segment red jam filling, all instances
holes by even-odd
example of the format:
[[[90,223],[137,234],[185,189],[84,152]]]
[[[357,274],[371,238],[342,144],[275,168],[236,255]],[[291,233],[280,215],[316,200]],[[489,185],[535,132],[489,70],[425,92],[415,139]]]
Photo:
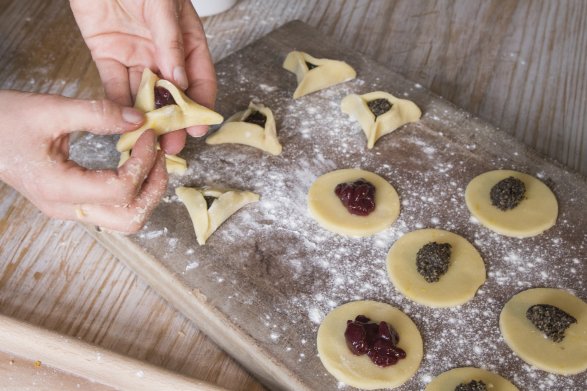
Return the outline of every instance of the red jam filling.
[[[155,107],[156,109],[169,105],[177,104],[176,103],[170,91],[162,87],[158,86],[154,88],[155,96]]]
[[[346,208],[351,214],[362,216],[368,216],[375,208],[375,186],[361,178],[354,182],[342,183],[337,185],[335,189],[335,193]]]

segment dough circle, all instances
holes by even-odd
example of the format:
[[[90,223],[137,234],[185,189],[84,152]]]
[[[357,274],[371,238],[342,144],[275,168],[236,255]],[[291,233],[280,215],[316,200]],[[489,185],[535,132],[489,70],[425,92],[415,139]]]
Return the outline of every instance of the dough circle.
[[[493,170],[475,177],[468,185],[465,192],[466,205],[473,216],[477,218],[481,224],[493,231],[506,236],[521,238],[531,237],[540,234],[554,225],[558,214],[558,204],[555,196],[547,186],[535,177],[520,172],[508,170]],[[526,190],[525,197],[518,206],[510,210],[503,211],[492,205],[490,197],[491,188],[500,181],[511,176],[518,179],[524,183]]]
[[[484,262],[475,247],[462,237],[458,235],[447,231],[436,229],[421,229],[404,235],[393,244],[387,256],[387,269],[389,278],[399,292],[413,301],[432,307],[449,307],[463,304],[473,298],[477,290],[486,281],[486,272]],[[430,283],[417,271],[416,256],[419,250],[428,242],[447,243],[451,244],[451,254],[449,267],[446,273],[440,277],[439,281]]]
[[[427,385],[424,391],[454,391],[457,386],[463,383],[468,383],[474,380],[479,381],[483,381],[489,390],[504,391],[520,391],[511,382],[499,375],[479,368],[471,367],[463,367],[461,368],[456,368],[445,372],[436,377],[432,382]]]
[[[374,301],[355,301],[340,306],[331,311],[325,318],[319,328],[317,338],[317,346],[320,359],[327,370],[338,380],[351,386],[363,389],[394,388],[404,383],[414,375],[418,369],[423,356],[423,343],[420,333],[412,320],[400,310],[390,305]],[[375,322],[386,321],[396,330],[399,336],[398,346],[406,352],[406,358],[399,360],[397,364],[383,368],[373,364],[368,355],[356,356],[348,349],[344,335],[348,320],[353,320],[359,315],[363,315]]]
[[[310,214],[322,227],[333,232],[354,237],[363,237],[372,235],[383,230],[391,225],[399,217],[400,204],[397,192],[385,179],[371,172],[358,169],[342,169],[330,172],[317,178],[310,188],[308,194],[308,207]],[[375,210],[367,216],[360,216],[349,213],[334,191],[336,186],[341,183],[357,181],[361,177],[375,186]]]
[[[528,363],[542,370],[557,374],[569,375],[579,373],[587,369],[587,303],[567,292],[559,289],[547,288],[535,288],[518,293],[507,302],[501,312],[499,322],[501,332],[508,346],[521,358]],[[557,343],[549,339],[526,318],[526,312],[529,307],[536,304],[549,304],[557,307],[574,317],[578,321],[566,328],[564,340]]]

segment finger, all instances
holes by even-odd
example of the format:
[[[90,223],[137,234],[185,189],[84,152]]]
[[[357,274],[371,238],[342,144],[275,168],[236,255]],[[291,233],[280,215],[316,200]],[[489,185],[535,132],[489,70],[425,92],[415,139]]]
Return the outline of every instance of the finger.
[[[132,101],[135,102],[138,91],[142,77],[143,72],[145,68],[152,68],[149,66],[138,65],[140,66],[134,66],[129,68],[128,73],[129,80],[132,98]]]
[[[50,168],[37,182],[39,198],[52,202],[71,203],[84,203],[114,205],[128,205],[135,199],[156,161],[156,136],[152,130],[147,130],[141,136],[133,148],[130,158],[117,171],[111,170],[90,170],[80,166],[70,160],[53,163]]]
[[[172,81],[184,91],[188,86],[188,80],[185,67],[185,59],[182,32],[180,28],[178,17],[179,13],[178,4],[176,1],[152,1],[146,11],[145,18],[150,27],[153,42],[155,46],[159,69],[165,79]]]
[[[178,130],[164,135],[159,138],[160,145],[163,151],[167,154],[173,155],[179,153],[184,148],[186,139],[186,132],[183,130]]]
[[[107,98],[123,106],[131,106],[132,104],[128,70],[124,65],[117,61],[110,59],[97,59],[96,64],[105,92]]]

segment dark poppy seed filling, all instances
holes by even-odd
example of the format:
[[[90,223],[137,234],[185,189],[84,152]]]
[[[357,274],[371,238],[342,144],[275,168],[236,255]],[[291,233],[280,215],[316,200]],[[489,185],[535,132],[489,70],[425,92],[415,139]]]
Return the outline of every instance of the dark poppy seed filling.
[[[457,386],[454,391],[486,391],[488,390],[486,385],[483,381],[479,380],[481,381],[472,380],[471,382],[467,383],[462,383]]]
[[[217,197],[209,196],[204,196],[205,202],[206,200],[207,209],[209,209],[214,201],[218,198]]]
[[[387,112],[391,109],[393,105],[386,99],[380,98],[382,99],[377,99],[367,102],[367,105],[371,112],[377,117]]]
[[[243,122],[246,122],[258,125],[264,128],[266,123],[267,118],[265,115],[258,111],[254,111],[243,120]]]
[[[341,183],[336,186],[334,191],[342,203],[351,214],[362,216],[368,216],[375,208],[375,186],[366,180],[361,178],[353,182]]]
[[[558,307],[546,304],[538,304],[529,307],[526,313],[526,318],[531,321],[535,327],[546,335],[546,337],[555,342],[560,342],[564,339],[566,329],[572,324],[577,322],[575,318],[559,308]]]
[[[157,86],[154,88],[155,98],[155,108],[157,109],[168,105],[172,105],[176,104],[176,103],[170,91],[162,87]]]
[[[417,253],[416,258],[416,264],[418,273],[423,276],[428,283],[438,282],[441,276],[445,274],[448,270],[451,254],[451,245],[447,243],[443,243],[429,242],[422,247]]]
[[[319,66],[308,62],[305,62],[306,66],[307,66],[308,70],[311,70]]]
[[[348,320],[346,329],[344,334],[347,345],[350,351],[355,355],[362,355],[367,354],[373,363],[381,367],[385,367],[396,364],[400,359],[404,359],[406,355],[405,351],[397,346],[399,340],[399,336],[395,330],[388,323],[383,321],[379,323],[369,323],[371,320],[363,315],[359,315],[353,320]]]
[[[524,198],[526,191],[524,183],[520,180],[511,176],[500,181],[490,189],[490,197],[492,205],[503,211],[509,210],[515,208]]]

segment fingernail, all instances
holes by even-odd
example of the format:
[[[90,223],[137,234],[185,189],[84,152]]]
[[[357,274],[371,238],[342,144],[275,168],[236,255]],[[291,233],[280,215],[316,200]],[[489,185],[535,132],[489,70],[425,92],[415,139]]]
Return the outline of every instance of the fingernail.
[[[122,116],[125,121],[129,123],[135,124],[139,124],[143,122],[144,120],[144,113],[138,110],[133,108],[126,107],[122,109]]]
[[[188,88],[188,81],[186,73],[185,68],[180,66],[176,66],[174,69],[173,74],[174,79],[176,83],[180,88],[184,90]]]

